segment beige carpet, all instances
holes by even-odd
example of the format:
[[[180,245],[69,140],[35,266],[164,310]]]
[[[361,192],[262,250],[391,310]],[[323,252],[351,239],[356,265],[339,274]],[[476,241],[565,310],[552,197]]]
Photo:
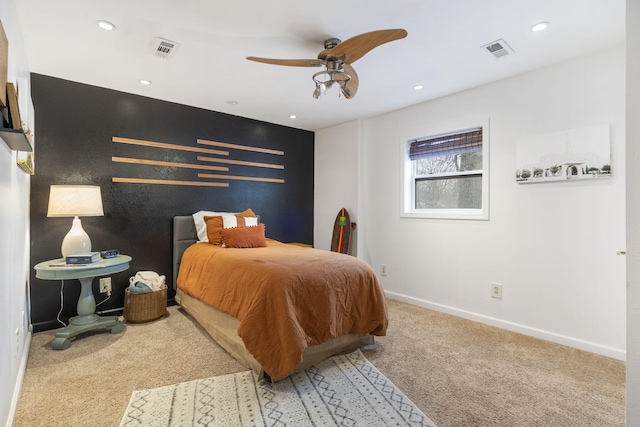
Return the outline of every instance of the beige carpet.
[[[517,427],[550,426],[624,426],[625,366],[622,362],[554,344],[395,301],[389,301],[390,324],[387,336],[378,338],[376,348],[363,350],[364,356],[440,427],[483,426]],[[78,339],[65,351],[52,351],[51,346],[54,330],[33,335],[26,374],[14,421],[14,427],[59,426],[118,426],[133,391],[243,371],[243,367],[224,352],[178,307],[169,307],[169,316],[147,324],[128,324],[122,334],[89,333]]]

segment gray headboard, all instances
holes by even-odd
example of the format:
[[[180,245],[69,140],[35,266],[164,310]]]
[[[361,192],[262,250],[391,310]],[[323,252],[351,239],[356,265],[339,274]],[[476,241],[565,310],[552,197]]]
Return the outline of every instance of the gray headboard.
[[[173,221],[173,289],[177,290],[177,278],[182,255],[188,247],[197,242],[197,234],[192,214],[187,216],[174,216]]]
[[[184,252],[188,247],[197,242],[197,234],[192,214],[187,216],[175,216],[173,220],[173,286],[174,290],[177,290],[177,280],[181,259]],[[258,224],[260,221],[260,216],[257,214]]]

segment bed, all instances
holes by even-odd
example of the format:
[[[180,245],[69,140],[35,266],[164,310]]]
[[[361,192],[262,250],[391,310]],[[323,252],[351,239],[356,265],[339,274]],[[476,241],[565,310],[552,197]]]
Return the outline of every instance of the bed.
[[[384,294],[375,274],[368,264],[352,256],[291,245],[267,239],[267,247],[242,249],[226,248],[206,243],[198,243],[198,237],[192,216],[175,216],[173,223],[173,282],[176,293],[176,300],[212,337],[217,343],[236,359],[265,378],[276,381],[333,355],[374,343],[374,335],[385,335],[388,322]],[[325,271],[321,274],[309,268],[324,265]],[[315,283],[315,277],[322,277],[321,284]],[[347,277],[338,281],[335,277]]]

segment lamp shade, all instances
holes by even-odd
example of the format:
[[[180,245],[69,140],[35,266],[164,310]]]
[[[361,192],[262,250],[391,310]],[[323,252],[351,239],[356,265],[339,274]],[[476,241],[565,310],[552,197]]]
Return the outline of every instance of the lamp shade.
[[[51,185],[47,216],[52,217],[98,216],[104,216],[100,187],[87,185]]]

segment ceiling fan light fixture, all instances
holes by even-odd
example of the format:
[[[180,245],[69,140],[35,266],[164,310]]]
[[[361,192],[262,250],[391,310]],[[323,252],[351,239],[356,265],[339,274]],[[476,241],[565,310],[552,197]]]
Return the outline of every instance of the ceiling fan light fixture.
[[[327,93],[325,92],[330,89],[333,85],[334,84],[334,80],[329,80],[320,85],[323,87],[323,93]]]
[[[327,70],[318,72],[313,75],[313,79],[316,84],[316,88],[313,95],[316,100],[320,97],[320,92],[325,93],[336,83],[340,86],[342,93],[347,97],[351,97],[351,91],[345,88],[347,84],[350,80],[352,76],[342,70],[332,67]],[[321,76],[327,79],[325,80],[320,80]]]

